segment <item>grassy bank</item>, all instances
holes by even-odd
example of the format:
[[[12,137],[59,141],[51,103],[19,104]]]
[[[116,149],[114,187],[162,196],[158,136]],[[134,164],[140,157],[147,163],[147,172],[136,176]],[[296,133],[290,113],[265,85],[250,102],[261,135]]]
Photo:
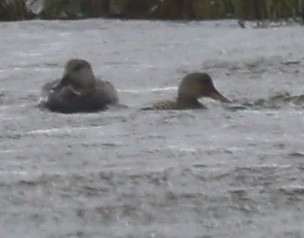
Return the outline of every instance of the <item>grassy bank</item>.
[[[170,0],[165,0],[158,4],[158,9],[155,13],[155,17],[172,19],[171,18],[212,19],[234,18],[251,19],[249,20],[258,19],[265,19],[276,20],[280,18],[286,18],[303,16],[304,8],[304,0],[212,0],[214,1],[206,0],[184,0],[180,1]]]
[[[148,19],[222,19],[229,18],[248,19],[252,20],[257,19],[265,19],[276,20],[282,18],[293,18],[300,17],[304,18],[304,0],[44,0],[40,0],[43,4],[43,9],[37,17],[49,19],[73,19],[95,17],[141,18]],[[25,3],[27,0],[1,0],[0,5],[0,20],[16,20],[25,19],[31,17]]]
[[[0,19],[1,21],[12,20],[20,20],[27,19],[33,17],[33,16],[27,9],[25,3],[25,1],[21,0],[17,0],[9,1],[1,0],[0,3]]]

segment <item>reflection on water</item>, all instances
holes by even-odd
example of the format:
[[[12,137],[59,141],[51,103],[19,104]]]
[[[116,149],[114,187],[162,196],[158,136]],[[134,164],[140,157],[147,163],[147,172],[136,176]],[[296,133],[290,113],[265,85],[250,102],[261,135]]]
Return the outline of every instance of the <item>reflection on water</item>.
[[[209,22],[180,22],[118,21],[96,19],[83,21],[40,21],[1,23],[0,28],[1,40],[0,51],[2,55],[0,69],[0,178],[0,224],[1,234],[6,237],[66,237],[303,237],[304,201],[303,99],[303,30],[298,26],[264,29],[240,29],[235,21]],[[92,63],[96,75],[111,81],[118,90],[121,102],[129,107],[110,110],[98,113],[63,115],[40,110],[37,106],[40,90],[45,83],[61,76],[63,65],[68,59],[77,57],[85,58]],[[156,101],[175,98],[179,82],[186,73],[203,70],[211,75],[217,88],[233,101],[233,105],[226,105],[206,98],[200,99],[209,110],[164,111],[160,112],[139,110]]]

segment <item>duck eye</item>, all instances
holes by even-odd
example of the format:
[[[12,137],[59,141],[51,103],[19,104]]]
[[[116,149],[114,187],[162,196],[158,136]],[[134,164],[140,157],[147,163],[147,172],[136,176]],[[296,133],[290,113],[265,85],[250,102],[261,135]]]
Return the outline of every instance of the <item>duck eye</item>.
[[[83,65],[79,64],[77,65],[75,65],[73,69],[75,71],[77,71],[81,69],[82,67],[83,69]]]

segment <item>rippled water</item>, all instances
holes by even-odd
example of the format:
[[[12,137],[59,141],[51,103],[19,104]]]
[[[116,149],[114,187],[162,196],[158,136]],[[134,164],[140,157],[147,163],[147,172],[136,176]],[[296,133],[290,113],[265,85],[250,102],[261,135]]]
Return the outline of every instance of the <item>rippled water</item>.
[[[285,26],[277,28],[257,29],[250,27],[241,30],[235,21],[205,22],[167,22],[95,20],[80,21],[39,21],[0,23],[0,122],[0,230],[3,237],[55,238],[60,237],[228,237],[304,237],[304,133],[303,55],[304,49],[304,32],[301,26]],[[121,103],[128,105],[128,109],[114,109],[99,113],[64,115],[38,110],[37,102],[42,84],[61,76],[64,64],[69,58],[83,57],[92,63],[96,75],[111,81],[118,90]],[[169,111],[159,112],[138,110],[160,99],[175,98],[178,82],[187,72],[206,71],[212,76],[218,90],[233,101],[233,105],[224,105],[208,99],[202,99],[209,109],[200,111]]]

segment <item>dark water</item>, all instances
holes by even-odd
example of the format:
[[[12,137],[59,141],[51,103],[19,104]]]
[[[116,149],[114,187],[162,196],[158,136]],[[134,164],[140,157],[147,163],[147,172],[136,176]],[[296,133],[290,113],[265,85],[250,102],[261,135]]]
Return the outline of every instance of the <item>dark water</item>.
[[[84,21],[37,21],[13,23],[0,23],[0,141],[0,225],[1,237],[55,238],[60,237],[191,237],[199,238],[222,237],[266,237],[304,237],[304,112],[303,75],[304,29],[300,26],[284,26],[279,28],[257,29],[240,29],[234,21],[190,23],[126,21],[88,20]],[[92,63],[96,75],[111,81],[119,91],[120,100],[130,108],[90,114],[62,115],[39,110],[37,105],[40,89],[44,83],[61,76],[64,64],[69,58],[83,57]],[[178,111],[156,112],[138,110],[157,100],[174,98],[179,81],[187,72],[206,71],[213,77],[217,88],[235,103],[229,106],[207,99],[202,100],[209,109],[201,111]]]

